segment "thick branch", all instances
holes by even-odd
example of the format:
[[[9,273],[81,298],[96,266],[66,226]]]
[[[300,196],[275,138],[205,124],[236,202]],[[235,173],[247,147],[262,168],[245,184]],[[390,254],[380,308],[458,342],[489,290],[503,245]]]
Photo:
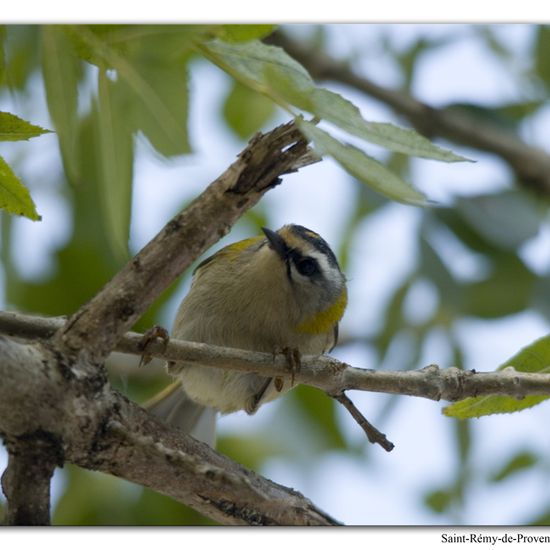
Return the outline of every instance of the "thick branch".
[[[59,365],[59,356],[41,344],[26,345],[0,336],[0,380],[0,433],[9,434],[8,441],[30,441],[35,434],[47,434],[47,440],[58,442],[65,460],[86,468],[113,474],[148,487],[184,503],[224,524],[297,525],[327,525],[337,523],[300,494],[270,481],[244,468],[183,433],[162,424],[142,409],[114,390],[101,377],[94,378],[74,368],[70,371]],[[8,471],[4,481],[8,498],[12,499],[12,474]],[[44,460],[43,449],[38,449],[37,466]],[[32,490],[32,485],[26,484],[22,490]]]
[[[434,365],[415,371],[398,372],[356,368],[327,356],[302,356],[299,372],[290,373],[286,356],[233,349],[172,339],[168,343],[152,342],[147,349],[147,354],[171,362],[193,363],[204,366],[249,372],[275,377],[295,377],[296,382],[311,385],[333,395],[352,389],[414,396],[435,400],[456,401],[467,397],[489,395],[502,395],[520,398],[530,395],[550,395],[550,374],[532,373],[517,371],[512,366],[501,371],[491,372],[479,372],[465,371],[454,367],[442,369]],[[27,338],[48,338],[64,323],[62,318],[43,318],[14,313],[0,312],[0,333]],[[116,351],[138,355],[143,353],[140,345],[143,335],[129,332],[116,345]],[[171,371],[176,374],[180,366],[172,364]]]
[[[59,441],[46,432],[38,431],[12,441],[8,439],[7,443],[9,459],[7,468],[2,476],[2,488],[7,500],[6,524],[11,525],[48,525],[50,521],[50,481],[56,466],[60,465],[62,457]]]
[[[389,89],[379,85],[353,71],[346,62],[335,60],[319,50],[307,47],[279,32],[269,38],[271,42],[283,47],[290,55],[302,63],[315,79],[337,81],[352,87],[388,105],[397,113],[406,117],[417,130],[430,138],[438,136],[460,144],[497,155],[507,162],[516,175],[519,182],[546,195],[550,195],[550,157],[544,150],[527,145],[510,132],[504,132],[502,128],[473,117],[466,112],[446,109],[438,109],[423,102],[403,91]]]
[[[199,255],[227,233],[234,222],[248,209],[255,205],[265,192],[280,182],[280,176],[318,160],[307,147],[307,143],[293,122],[279,127],[265,135],[259,134],[252,140],[233,164],[181,213],[171,220],[151,242],[147,245],[89,302],[73,315],[59,333],[56,344],[62,353],[86,353],[96,364],[102,361],[113,349],[118,339],[133,325],[152,303]]]

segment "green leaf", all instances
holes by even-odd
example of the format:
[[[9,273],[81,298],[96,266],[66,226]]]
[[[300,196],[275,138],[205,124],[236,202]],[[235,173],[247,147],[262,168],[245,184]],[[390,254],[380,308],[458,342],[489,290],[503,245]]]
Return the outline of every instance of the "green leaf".
[[[533,289],[532,300],[532,307],[536,312],[541,314],[548,320],[550,320],[550,302],[547,297],[550,296],[550,277],[540,277],[535,280]]]
[[[6,67],[5,50],[4,46],[6,37],[6,25],[0,25],[0,84],[3,84],[5,79]]]
[[[121,95],[125,95],[129,104],[129,113],[130,119],[136,130],[141,130],[155,149],[164,156],[183,155],[191,151],[187,129],[189,101],[187,86],[187,73],[185,65],[181,63],[176,66],[168,64],[149,62],[132,64],[124,62],[123,70],[119,73],[122,78],[118,84],[121,89]]]
[[[382,362],[386,354],[391,343],[398,334],[404,325],[403,316],[403,307],[405,299],[414,281],[414,277],[412,276],[407,278],[395,289],[393,294],[388,301],[383,316],[382,328],[375,337],[374,342]]]
[[[530,452],[522,451],[513,456],[510,460],[491,476],[490,480],[493,482],[499,482],[504,480],[517,473],[530,468],[537,464],[538,460],[537,456]]]
[[[534,54],[536,72],[548,88],[550,88],[550,26],[546,25],[539,26],[535,41]]]
[[[427,230],[426,223],[422,228],[422,235],[419,244],[421,275],[426,277],[431,282],[436,285],[438,293],[441,301],[439,306],[439,310],[437,314],[438,324],[442,326],[447,326],[452,323],[453,319],[458,313],[463,311],[463,291],[462,286],[458,284],[437,250],[433,245],[431,239],[431,232]]]
[[[49,113],[54,123],[57,133],[60,147],[66,170],[71,176],[75,177],[77,148],[76,147],[78,94],[78,86],[80,75],[80,64],[71,42],[64,31],[60,27],[44,26],[42,30],[42,60],[43,74]]]
[[[199,513],[168,497],[117,477],[83,469],[67,463],[63,468],[62,493],[52,513],[54,525],[89,526],[124,525],[213,525],[213,521],[202,517]]]
[[[546,104],[546,98],[521,102],[507,103],[499,105],[486,105],[462,102],[449,104],[445,106],[445,111],[451,112],[461,116],[465,116],[474,121],[478,121],[486,125],[492,125],[498,130],[504,130],[508,132],[518,133],[521,123],[528,117],[536,113],[542,106]]]
[[[346,443],[340,429],[337,418],[337,403],[315,388],[299,385],[292,391],[292,398],[297,406],[300,414],[308,424],[311,431],[317,436],[319,448],[325,450],[342,449],[346,448]]]
[[[117,56],[135,61],[142,60],[157,61],[167,63],[189,56],[197,42],[203,41],[212,35],[212,25],[136,25],[75,25],[63,27],[73,43],[78,55],[84,60],[97,66],[116,69]]]
[[[253,134],[261,129],[275,114],[275,105],[271,100],[237,81],[235,81],[224,103],[223,110],[224,117],[228,125],[231,129],[239,138],[244,139],[249,137]]]
[[[314,85],[313,81],[305,68],[280,48],[266,45],[258,41],[232,44],[217,40],[198,45],[207,58],[237,79],[256,90],[267,95],[277,102],[285,106],[284,102],[277,92],[266,79],[266,69],[271,68],[279,68],[285,76],[295,83],[298,89],[308,89]]]
[[[99,148],[98,152],[101,166],[99,179],[101,200],[107,225],[107,233],[110,237],[115,251],[122,257],[127,257],[128,249],[133,173],[133,138],[131,128],[128,123],[126,96],[106,77],[105,71],[100,71],[99,80],[99,101],[97,117],[98,125],[98,132],[97,143]]]
[[[62,28],[72,43],[75,52],[81,59],[99,67],[104,67],[106,66],[110,68],[108,56],[105,54],[106,50],[116,49],[118,53],[124,53],[126,50],[124,42],[117,39],[118,32],[125,29],[126,25],[117,24],[115,25],[67,25]]]
[[[24,216],[34,221],[39,221],[42,217],[37,213],[35,205],[27,189],[17,177],[2,157],[0,157],[0,207],[12,214]]]
[[[24,90],[32,76],[38,68],[39,57],[37,53],[39,50],[38,44],[39,40],[39,25],[10,25],[5,28],[7,28],[7,39],[5,45],[6,58],[5,73],[5,82],[10,89],[14,89],[18,92]]]
[[[187,133],[188,100],[187,91],[187,76],[183,57],[188,54],[196,34],[192,30],[186,33],[187,27],[183,27],[181,32],[176,32],[179,28],[162,33],[158,30],[147,36],[146,42],[151,46],[151,51],[143,48],[143,40],[136,44],[123,41],[120,36],[128,38],[128,33],[133,30],[132,40],[148,29],[135,29],[122,27],[116,40],[110,35],[109,41],[83,27],[79,40],[84,41],[89,49],[94,51],[100,65],[104,68],[108,67],[116,70],[117,84],[121,89],[120,95],[126,95],[129,106],[127,114],[135,129],[142,130],[153,146],[162,154],[168,156],[188,153],[190,149]],[[158,54],[158,46],[162,52],[168,44],[173,47],[172,56],[165,57]],[[111,42],[117,46],[111,48]]]
[[[403,203],[417,205],[427,205],[425,196],[390,171],[382,164],[355,147],[341,143],[322,130],[310,123],[302,120],[298,120],[298,125],[306,137],[314,143],[315,150],[322,155],[330,155],[347,171],[355,177],[383,195]]]
[[[316,86],[306,69],[280,48],[254,41],[243,44],[230,44],[219,41],[212,41],[202,46],[209,58],[235,77],[254,89],[267,95],[282,106],[288,109],[288,103],[312,114],[316,117],[330,122],[347,132],[364,140],[392,150],[410,155],[450,162],[468,160],[435,145],[412,129],[406,129],[385,123],[368,122],[363,119],[358,108],[349,101],[338,94]]]
[[[453,502],[454,498],[454,492],[447,488],[436,490],[430,492],[424,496],[424,502],[426,506],[436,513],[441,514],[445,512],[449,509]]]
[[[546,98],[542,99],[538,99],[508,103],[495,107],[494,110],[500,116],[502,120],[510,121],[511,125],[516,129],[527,118],[535,114],[541,108],[546,105]]]
[[[547,208],[531,195],[523,191],[513,190],[507,190],[502,192],[466,198],[458,198],[455,203],[456,210],[466,223],[489,243],[505,250],[515,250],[528,240],[534,237],[538,234],[542,220],[546,217]]]
[[[493,414],[516,412],[536,405],[550,397],[542,395],[526,396],[520,400],[505,396],[488,396],[467,398],[444,408],[443,411],[444,415],[461,419],[478,417]],[[499,371],[509,366],[514,367],[517,371],[539,373],[550,372],[550,335],[539,339],[522,349],[497,369]]]
[[[220,31],[218,33],[218,38],[227,42],[245,42],[250,40],[263,38],[273,33],[276,28],[276,25],[264,24],[266,25],[253,25],[241,24],[239,25],[221,25]]]
[[[515,254],[495,252],[492,256],[488,256],[492,264],[491,275],[484,280],[463,285],[462,290],[462,310],[468,315],[484,318],[499,318],[521,312],[528,308],[531,303],[536,277]]]
[[[221,453],[232,458],[240,464],[255,471],[259,471],[264,463],[269,459],[281,454],[281,449],[265,432],[262,434],[255,434],[247,436],[241,435],[227,435],[220,437],[216,444],[216,450]]]
[[[308,92],[311,109],[306,109],[319,118],[331,122],[343,130],[366,141],[380,146],[390,150],[412,156],[448,162],[465,161],[469,160],[450,151],[437,146],[413,130],[399,127],[389,123],[370,122],[363,119],[358,108],[352,103],[338,94],[322,88],[314,88]]]
[[[10,113],[0,111],[0,141],[12,141],[27,140],[31,138],[39,136],[46,133],[51,133],[51,131],[32,124]]]

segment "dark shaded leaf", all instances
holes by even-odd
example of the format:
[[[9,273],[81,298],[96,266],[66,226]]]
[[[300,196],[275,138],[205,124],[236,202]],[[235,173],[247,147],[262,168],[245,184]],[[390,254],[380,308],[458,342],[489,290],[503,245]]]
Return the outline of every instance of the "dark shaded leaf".
[[[322,392],[314,388],[306,386],[300,385],[292,391],[292,398],[297,405],[299,410],[308,422],[315,433],[320,444],[320,448],[324,450],[345,449],[346,445],[337,421],[336,412],[337,405],[335,401]]]
[[[270,438],[264,434],[255,434],[257,435],[243,436],[232,435],[221,437],[216,443],[216,450],[246,467],[255,471],[259,471],[267,459],[277,456],[280,452],[280,447],[274,444]]]
[[[521,312],[529,307],[534,289],[535,275],[527,269],[521,260],[514,254],[504,254],[496,254],[491,258],[493,265],[490,276],[484,280],[463,286],[463,310],[465,314],[483,318],[496,318]]]
[[[452,505],[454,496],[453,492],[447,489],[442,489],[438,490],[435,490],[429,493],[424,496],[424,504],[434,512],[438,514],[442,514],[448,511],[449,507]]]
[[[233,132],[241,139],[249,138],[254,133],[261,130],[264,125],[272,118],[276,111],[275,105],[270,99],[246,86],[236,81],[235,81],[223,105],[223,114],[226,122]]]
[[[490,244],[505,250],[515,250],[526,241],[536,236],[547,211],[546,205],[535,200],[533,196],[523,191],[513,190],[508,190],[494,194],[480,195],[474,197],[457,199],[455,204],[457,212],[472,229]]]
[[[133,173],[133,138],[128,119],[128,106],[125,97],[107,77],[104,72],[100,72],[99,81],[99,91],[97,117],[97,156],[100,163],[100,177],[98,181],[100,188],[100,196],[107,227],[107,231],[114,251],[124,258],[128,256],[128,241],[129,237]]]
[[[537,74],[545,84],[547,88],[550,88],[550,26],[546,25],[539,25],[534,42],[534,48],[533,55],[535,67],[534,67]]]
[[[55,126],[65,167],[71,177],[76,177],[75,171],[77,163],[78,89],[81,73],[80,63],[70,41],[62,27],[50,26],[42,26],[42,69],[49,112]]]
[[[265,24],[263,25],[239,24],[241,25],[221,25],[220,31],[218,33],[218,38],[227,42],[244,42],[256,39],[261,39],[273,33],[276,28],[276,25]]]
[[[66,488],[53,513],[53,524],[70,526],[113,525],[211,525],[214,523],[187,507],[167,497],[118,478],[100,473],[87,471],[67,464],[63,470],[68,478]]]
[[[490,477],[490,481],[495,482],[500,482],[520,472],[533,467],[538,463],[539,459],[535,454],[527,451],[520,451],[512,457],[498,470],[493,473]]]
[[[4,83],[5,79],[6,69],[5,46],[6,34],[6,25],[0,25],[0,85]]]
[[[6,26],[7,32],[7,37],[5,43],[5,81],[8,87],[21,92],[27,85],[29,79],[38,66],[39,60],[39,49],[38,45],[39,41],[39,27],[36,25],[11,25]]]
[[[116,84],[120,89],[120,96],[125,98],[128,105],[127,115],[135,130],[142,131],[153,147],[160,153],[166,156],[172,156],[185,154],[191,151],[187,130],[189,101],[187,86],[187,71],[185,65],[181,62],[176,65],[157,62],[143,62],[139,63],[123,62],[123,71],[119,73],[120,78]]]

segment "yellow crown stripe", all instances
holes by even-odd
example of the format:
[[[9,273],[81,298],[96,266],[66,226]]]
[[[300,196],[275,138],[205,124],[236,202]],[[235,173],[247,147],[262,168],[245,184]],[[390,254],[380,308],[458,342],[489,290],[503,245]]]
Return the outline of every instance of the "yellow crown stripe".
[[[328,308],[318,313],[308,320],[303,322],[297,326],[297,330],[304,333],[315,334],[319,334],[330,331],[341,318],[347,305],[347,290],[344,288],[338,299]]]
[[[219,253],[229,257],[231,259],[238,257],[240,253],[259,241],[263,239],[261,236],[256,236],[239,241],[228,245],[219,251]]]

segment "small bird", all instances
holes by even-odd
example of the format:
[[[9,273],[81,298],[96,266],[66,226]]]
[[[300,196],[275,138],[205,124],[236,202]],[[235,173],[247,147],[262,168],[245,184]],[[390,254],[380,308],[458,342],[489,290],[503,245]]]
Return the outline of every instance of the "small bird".
[[[320,235],[300,225],[289,224],[276,231],[262,227],[263,235],[230,244],[199,264],[195,271],[190,291],[181,303],[173,326],[172,335],[178,339],[269,353],[292,350],[302,354],[321,354],[331,350],[337,344],[338,324],[347,305],[346,281],[332,250]],[[253,415],[262,404],[272,400],[291,388],[292,383],[258,375],[190,364],[178,369],[177,380],[146,405],[150,412],[213,447],[215,443],[215,428],[217,412],[224,414],[242,410]]]

